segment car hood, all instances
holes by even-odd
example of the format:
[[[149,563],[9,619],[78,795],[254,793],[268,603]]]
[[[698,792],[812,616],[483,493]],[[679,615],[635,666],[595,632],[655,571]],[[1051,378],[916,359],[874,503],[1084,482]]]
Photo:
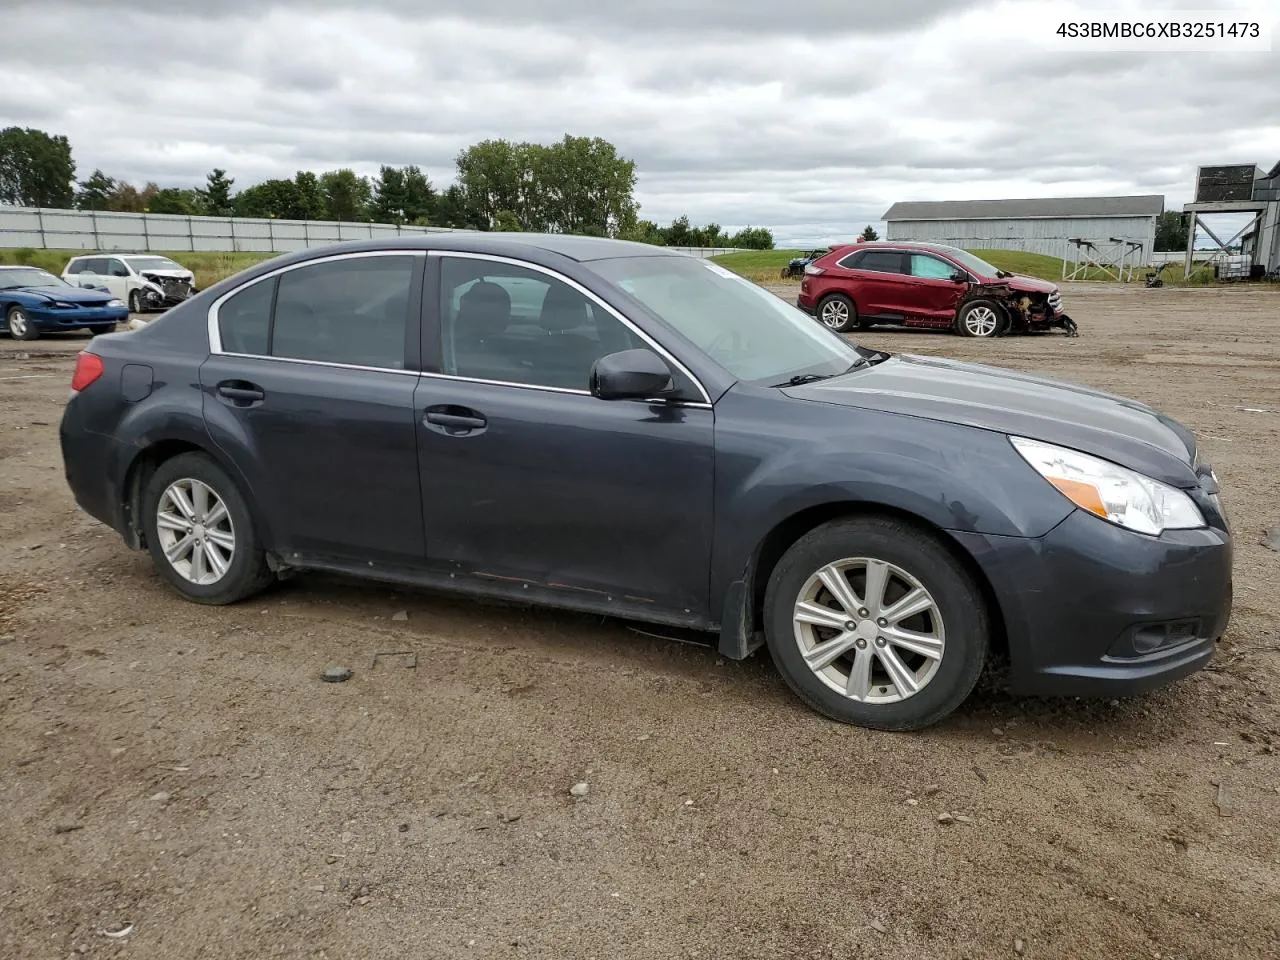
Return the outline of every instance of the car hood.
[[[783,389],[785,394],[797,399],[824,402],[951,422],[1054,443],[1116,462],[1163,482],[1180,487],[1195,486],[1195,440],[1184,426],[1142,403],[1064,382],[983,365],[909,355],[896,355],[880,363],[833,379]]]
[[[1030,276],[1016,274],[1011,276],[987,281],[992,284],[1007,284],[1012,290],[1020,292],[1027,292],[1050,293],[1058,289],[1058,285],[1053,282]]]
[[[106,295],[101,291],[77,287],[47,286],[19,287],[22,292],[42,296],[48,299],[68,303],[87,304],[102,304],[111,299],[110,295]]]

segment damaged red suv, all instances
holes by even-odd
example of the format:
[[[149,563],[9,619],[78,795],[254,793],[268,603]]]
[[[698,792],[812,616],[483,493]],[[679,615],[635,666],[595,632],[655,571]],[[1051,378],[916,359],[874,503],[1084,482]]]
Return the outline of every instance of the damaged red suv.
[[[840,246],[806,266],[797,306],[839,333],[879,324],[946,329],[971,337],[996,337],[1010,331],[1060,328],[1074,336],[1077,325],[1063,312],[1058,285],[1040,279],[1004,272],[965,250],[941,244],[898,242],[869,242]]]

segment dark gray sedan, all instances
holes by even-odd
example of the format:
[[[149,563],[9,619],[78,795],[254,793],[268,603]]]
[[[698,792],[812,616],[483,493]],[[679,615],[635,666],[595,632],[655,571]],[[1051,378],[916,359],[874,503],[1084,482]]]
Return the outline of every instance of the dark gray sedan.
[[[288,570],[323,570],[712,631],[722,655],[742,659],[766,644],[786,682],[807,704],[838,720],[889,729],[923,728],[952,712],[970,693],[991,654],[1007,653],[1013,689],[1028,693],[1114,696],[1146,690],[1204,666],[1230,617],[1232,547],[1215,477],[1186,428],[1142,404],[1064,383],[963,363],[870,351],[830,332],[781,300],[715,265],[646,245],[564,236],[450,234],[335,246],[277,258],[208,289],[137,332],[99,337],[79,359],[61,430],[67,478],[82,508],[152,555],[161,577],[197,603],[228,604],[258,592]]]

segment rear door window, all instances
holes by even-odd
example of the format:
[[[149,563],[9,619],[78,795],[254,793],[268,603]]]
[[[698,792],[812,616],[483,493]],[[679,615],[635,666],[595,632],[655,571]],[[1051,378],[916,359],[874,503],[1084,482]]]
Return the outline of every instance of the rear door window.
[[[904,273],[902,252],[896,251],[873,250],[857,252],[843,260],[841,265],[849,269],[861,270],[881,273],[900,274]]]
[[[405,255],[388,255],[327,261],[291,270],[280,275],[271,336],[271,355],[286,358],[394,369],[405,368],[405,346],[410,300],[417,257]]]

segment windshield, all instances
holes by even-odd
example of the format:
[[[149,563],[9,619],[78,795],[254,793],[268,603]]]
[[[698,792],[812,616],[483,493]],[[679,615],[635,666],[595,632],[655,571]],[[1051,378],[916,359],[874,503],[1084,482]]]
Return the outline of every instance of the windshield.
[[[136,273],[145,270],[179,270],[183,269],[179,264],[165,257],[155,256],[151,257],[129,257],[125,259]]]
[[[634,298],[740,380],[773,384],[803,375],[828,376],[842,373],[863,362],[853,343],[828,330],[792,306],[753,283],[711,262],[678,256],[658,256],[601,260],[586,265]]]
[[[939,249],[944,251],[950,256],[961,263],[970,271],[984,277],[997,277],[1002,274],[997,268],[965,250],[949,246],[939,246]]]
[[[38,268],[0,270],[0,289],[11,289],[25,287],[63,286],[70,286],[57,276]]]

